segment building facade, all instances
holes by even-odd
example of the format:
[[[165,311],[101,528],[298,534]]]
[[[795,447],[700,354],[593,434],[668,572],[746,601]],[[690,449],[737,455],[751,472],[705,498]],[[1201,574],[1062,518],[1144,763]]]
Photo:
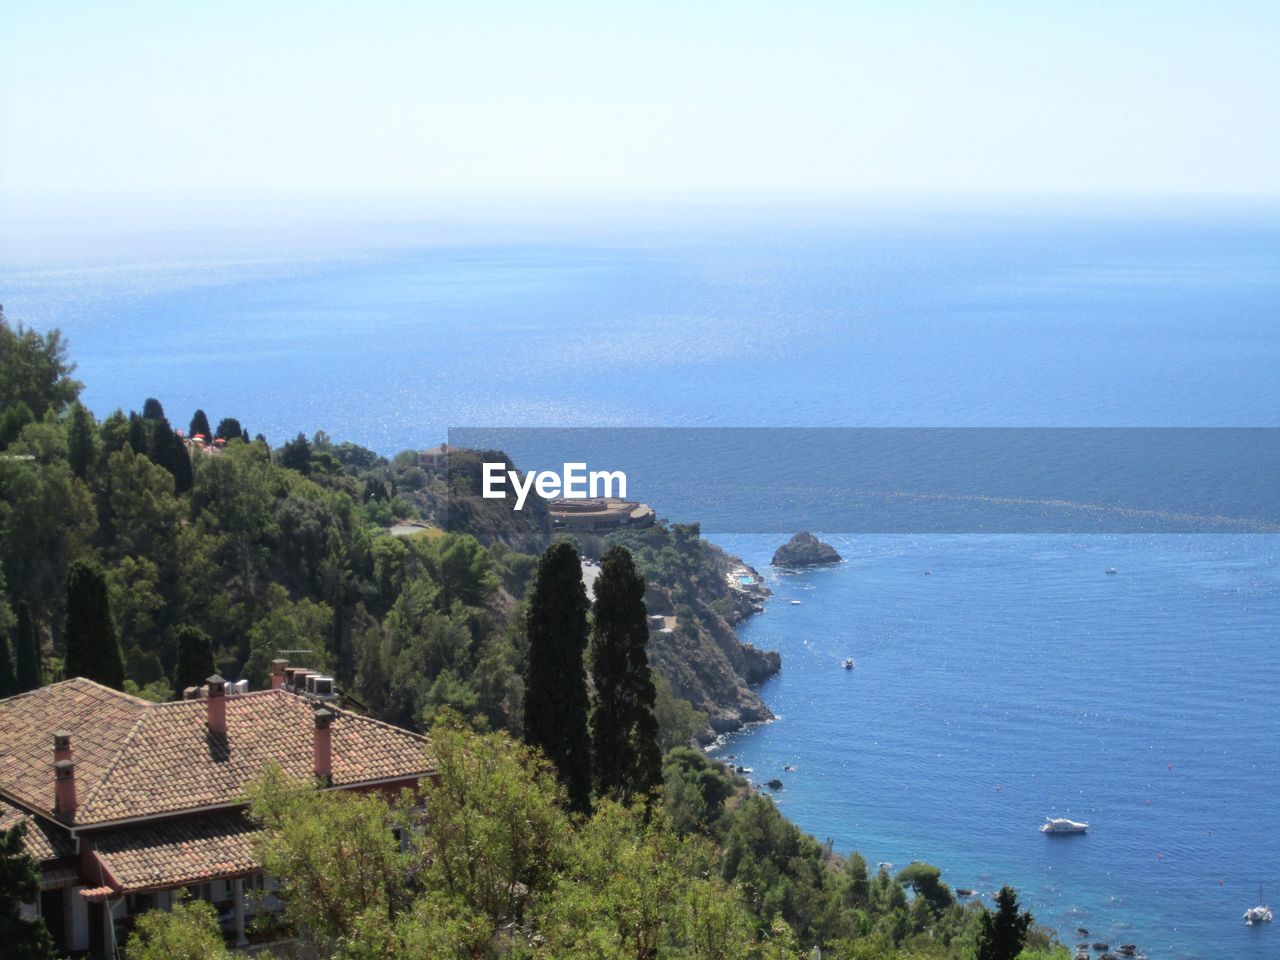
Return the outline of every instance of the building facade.
[[[216,677],[178,702],[151,703],[78,677],[0,701],[0,829],[27,822],[26,850],[41,864],[41,894],[26,910],[43,917],[62,952],[112,957],[138,915],[188,895],[212,901],[230,942],[242,947],[249,943],[253,910],[271,907],[270,879],[264,878],[254,855],[255,826],[245,817],[244,790],[271,763],[290,777],[314,780],[320,788],[399,791],[433,775],[428,739],[342,708],[328,678],[275,661],[270,690],[247,692]]]

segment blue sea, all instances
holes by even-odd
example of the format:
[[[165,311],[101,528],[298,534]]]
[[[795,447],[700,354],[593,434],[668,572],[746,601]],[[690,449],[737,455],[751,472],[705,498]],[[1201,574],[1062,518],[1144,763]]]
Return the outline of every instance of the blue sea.
[[[230,414],[275,443],[317,429],[388,452],[438,443],[455,426],[1280,426],[1280,208],[1197,203],[1141,209],[1083,203],[983,209],[775,209],[625,213],[508,228],[457,222],[315,223],[255,228],[105,229],[34,234],[0,226],[0,299],[10,320],[66,332],[90,406],[101,416],[157,396],[178,425],[199,405],[214,421]],[[761,778],[785,781],[776,802],[806,830],[877,862],[934,861],[953,885],[987,892],[1007,881],[1071,944],[1077,925],[1109,943],[1136,942],[1150,957],[1278,957],[1280,928],[1245,929],[1242,911],[1280,890],[1279,572],[1277,536],[886,536],[834,534],[845,564],[794,576],[767,574],[777,597],[742,629],[743,639],[782,651],[784,670],[760,691],[780,719],[736,736],[721,749]],[[761,570],[785,533],[714,536]],[[1088,836],[1046,839],[1035,829],[1048,814],[1090,820]],[[657,511],[681,515],[678,491]]]
[[[782,652],[784,669],[760,690],[779,720],[728,738],[717,752],[761,784],[777,776],[785,786],[773,796],[787,815],[841,852],[857,847],[872,865],[926,860],[940,866],[953,886],[974,889],[987,898],[1004,883],[1014,884],[1039,921],[1057,929],[1065,942],[1135,943],[1150,957],[1276,957],[1280,947],[1271,928],[1245,928],[1240,914],[1257,901],[1259,882],[1275,891],[1280,843],[1272,826],[1280,819],[1276,639],[1280,632],[1280,555],[1276,536],[829,536],[845,563],[792,575],[766,567],[781,538],[755,534],[721,537],[720,542],[765,573],[774,600],[740,632],[744,640]],[[1086,836],[1045,837],[1036,829],[1047,815],[1088,821]]]

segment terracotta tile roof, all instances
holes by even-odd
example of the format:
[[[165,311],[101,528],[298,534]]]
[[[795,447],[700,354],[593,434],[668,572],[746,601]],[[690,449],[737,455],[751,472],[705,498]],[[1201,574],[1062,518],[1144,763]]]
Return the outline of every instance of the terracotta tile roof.
[[[0,800],[0,830],[7,830],[25,820],[28,825],[24,843],[25,851],[39,861],[47,861],[75,855],[74,843],[65,830],[40,818],[34,817],[19,808]]]
[[[235,811],[180,818],[95,834],[93,840],[95,850],[112,877],[125,893],[165,886],[183,885],[254,871],[259,867],[253,853],[253,839],[258,829]]]
[[[71,733],[79,799],[100,782],[115,759],[124,740],[148,707],[147,702],[78,677],[0,701],[0,790],[31,809],[51,813],[53,805],[53,732],[63,728]]]
[[[50,812],[53,800],[53,730],[70,730],[77,785],[76,826],[240,802],[244,787],[268,764],[277,763],[292,777],[310,778],[313,760],[313,710],[311,701],[283,690],[261,691],[226,698],[226,736],[207,731],[207,703],[204,699],[160,704],[139,700],[78,678],[0,702],[0,790],[34,811]],[[333,786],[381,780],[419,777],[431,771],[427,740],[408,731],[329,706],[335,716],[331,727]]]

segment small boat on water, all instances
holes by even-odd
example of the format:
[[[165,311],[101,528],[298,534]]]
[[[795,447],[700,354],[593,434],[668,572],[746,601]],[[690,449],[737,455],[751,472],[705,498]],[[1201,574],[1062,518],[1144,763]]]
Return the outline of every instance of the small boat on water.
[[[850,670],[854,669],[855,663],[854,658],[845,658],[843,662],[843,666],[845,670]]]
[[[1271,923],[1273,919],[1272,911],[1267,905],[1259,905],[1249,909],[1244,913],[1243,918],[1248,926],[1252,926],[1263,923]],[[1263,898],[1262,891],[1262,886],[1260,883],[1259,888],[1259,898],[1260,904]]]
[[[1273,917],[1270,908],[1264,905],[1260,905],[1250,909],[1245,912],[1244,917],[1247,925],[1252,926],[1256,924],[1272,922]]]
[[[1088,822],[1079,822],[1064,818],[1046,818],[1046,822],[1039,828],[1041,833],[1050,834],[1081,834],[1086,832],[1089,826]]]
[[[1119,573],[1116,567],[1108,567],[1105,572],[1109,575],[1115,575]]]
[[[801,601],[793,599],[790,602],[791,605],[801,605]]]

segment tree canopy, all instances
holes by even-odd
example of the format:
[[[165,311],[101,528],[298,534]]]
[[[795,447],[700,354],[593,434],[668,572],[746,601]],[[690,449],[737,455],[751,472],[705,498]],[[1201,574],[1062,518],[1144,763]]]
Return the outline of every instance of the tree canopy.
[[[10,960],[53,960],[56,954],[49,932],[43,921],[39,917],[27,918],[22,913],[20,905],[38,900],[40,875],[38,864],[24,849],[24,840],[29,825],[24,820],[5,830],[0,830],[0,941],[4,946],[4,956]]]
[[[645,584],[625,547],[611,547],[602,558],[600,572],[595,581],[594,622],[591,643],[592,674],[595,688],[595,702],[592,718],[592,753],[597,795],[628,800],[649,795],[661,782],[661,760],[655,714],[656,692],[647,658],[648,622],[644,600]]]
[[[588,639],[588,602],[583,581],[579,554],[571,543],[560,540],[546,549],[539,563],[527,610],[528,664],[525,675],[524,735],[527,742],[543,750],[556,768],[573,806],[584,813],[589,809],[592,775],[588,721],[589,705],[584,660]]]

